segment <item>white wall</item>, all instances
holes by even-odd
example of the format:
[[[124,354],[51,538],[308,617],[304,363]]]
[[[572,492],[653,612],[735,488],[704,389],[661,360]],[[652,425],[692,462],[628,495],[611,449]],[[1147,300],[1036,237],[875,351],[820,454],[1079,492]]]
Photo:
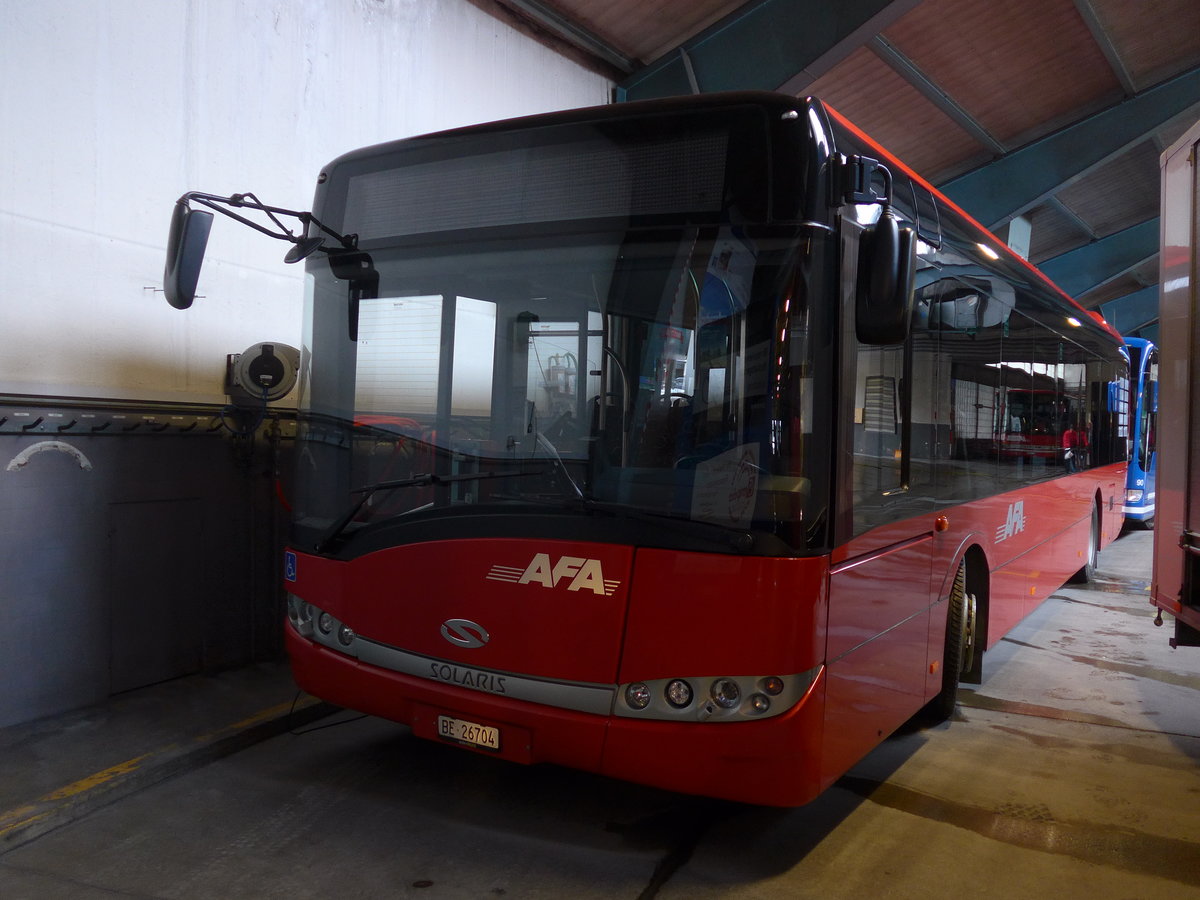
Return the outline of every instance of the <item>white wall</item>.
[[[294,209],[309,209],[316,174],[323,163],[358,146],[445,128],[522,114],[607,102],[612,83],[531,40],[464,0],[50,0],[39,2],[0,1],[0,393],[221,402],[224,356],[266,339],[299,346],[302,291],[299,269],[281,263],[288,246],[217,216],[194,307],[184,313],[169,308],[159,291],[172,202],[185,191],[254,192],[266,203]]]

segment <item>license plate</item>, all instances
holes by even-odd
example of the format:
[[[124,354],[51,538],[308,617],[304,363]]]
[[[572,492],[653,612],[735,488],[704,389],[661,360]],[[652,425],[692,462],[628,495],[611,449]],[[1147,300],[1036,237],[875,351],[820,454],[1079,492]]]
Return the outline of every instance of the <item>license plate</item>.
[[[438,716],[438,735],[443,738],[491,750],[500,750],[500,730],[494,727],[482,725],[446,716]]]

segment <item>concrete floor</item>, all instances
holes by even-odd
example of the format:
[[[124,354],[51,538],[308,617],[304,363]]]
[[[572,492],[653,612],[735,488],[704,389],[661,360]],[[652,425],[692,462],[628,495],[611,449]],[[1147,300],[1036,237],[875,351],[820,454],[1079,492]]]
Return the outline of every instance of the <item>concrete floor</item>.
[[[1155,628],[1148,596],[1151,534],[1133,531],[1102,554],[1098,586],[1063,588],[987,655],[983,685],[960,691],[960,710],[946,726],[899,734],[888,740],[813,804],[797,810],[771,810],[685,797],[551,767],[519,767],[414,739],[401,725],[343,714],[311,721],[328,710],[306,707],[307,724],[286,718],[293,691],[284,671],[267,667],[138,692],[109,707],[0,733],[0,896],[5,898],[220,897],[823,898],[912,897],[1200,898],[1200,650],[1168,648],[1169,627]]]

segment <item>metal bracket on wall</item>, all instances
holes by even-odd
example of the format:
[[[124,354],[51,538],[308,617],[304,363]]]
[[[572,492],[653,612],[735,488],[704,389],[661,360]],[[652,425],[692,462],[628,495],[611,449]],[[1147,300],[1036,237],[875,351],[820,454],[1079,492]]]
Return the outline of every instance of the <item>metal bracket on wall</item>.
[[[216,435],[222,433],[221,407],[213,405],[188,405],[73,399],[66,402],[52,398],[26,398],[0,396],[0,434],[31,435],[120,436],[145,435]],[[295,436],[295,410],[271,408],[270,419],[278,422],[278,437],[289,439]]]

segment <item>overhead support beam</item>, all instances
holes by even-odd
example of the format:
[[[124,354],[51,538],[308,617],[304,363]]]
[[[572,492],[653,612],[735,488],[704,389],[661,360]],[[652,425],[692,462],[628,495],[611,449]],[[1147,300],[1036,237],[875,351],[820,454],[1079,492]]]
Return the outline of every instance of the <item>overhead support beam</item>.
[[[678,50],[679,55],[684,67],[692,93],[695,94],[701,93],[699,87],[691,61],[685,48],[681,46]]]
[[[1111,36],[1102,24],[1091,0],[1075,0],[1075,6],[1091,33],[1099,48],[1106,58],[1126,97],[1133,96],[1136,92],[1136,87],[1129,71],[1112,41]]]
[[[1070,296],[1078,297],[1104,284],[1149,260],[1159,251],[1159,219],[1156,217],[1037,264],[1039,268]]]
[[[1100,310],[1105,319],[1122,335],[1128,335],[1145,328],[1159,320],[1159,285],[1156,284],[1102,304]]]
[[[1071,222],[1073,226],[1086,235],[1089,241],[1093,241],[1098,239],[1098,235],[1091,226],[1057,197],[1050,197],[1047,201],[1048,205],[1054,207],[1057,212]]]
[[[615,89],[618,102],[728,90],[779,90],[797,95],[821,75],[917,5],[920,0],[840,0],[835,4],[825,0],[753,0],[649,65],[635,72]]]
[[[954,121],[977,141],[990,149],[993,154],[1003,155],[1008,149],[980,123],[934,82],[912,61],[881,35],[875,35],[869,43],[869,48],[936,107]]]
[[[1035,206],[1095,168],[1143,140],[1170,120],[1200,103],[1200,67],[1196,67],[1118,104],[1012,152],[995,161],[940,185],[941,190],[973,216],[993,229]]]
[[[540,0],[501,0],[504,4],[523,13],[533,22],[575,47],[605,62],[623,73],[631,73],[637,65],[636,61],[622,53],[610,44],[561,14]]]

